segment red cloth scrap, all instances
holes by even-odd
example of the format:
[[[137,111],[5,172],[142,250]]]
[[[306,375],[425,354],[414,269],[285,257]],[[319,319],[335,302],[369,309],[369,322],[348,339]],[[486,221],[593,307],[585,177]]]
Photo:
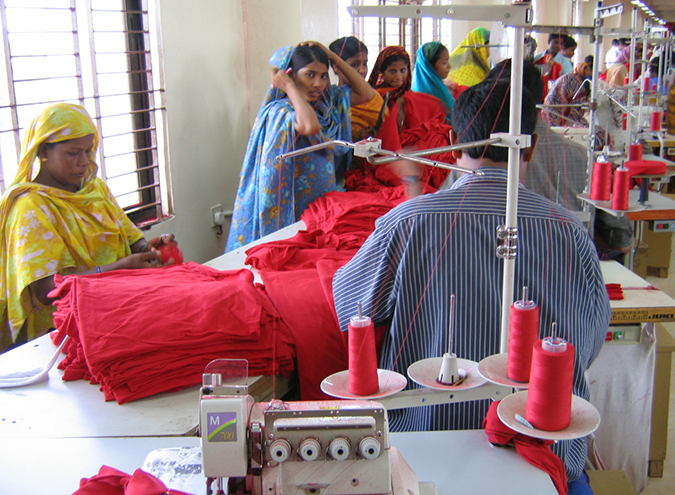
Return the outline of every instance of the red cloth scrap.
[[[114,468],[103,465],[98,474],[90,478],[82,478],[80,482],[80,488],[71,495],[184,495],[190,495],[185,492],[171,489],[168,489],[164,483],[153,475],[138,468],[131,476],[128,474]]]
[[[550,476],[559,494],[566,495],[568,490],[566,469],[561,459],[549,448],[554,442],[550,440],[541,440],[521,434],[505,425],[499,418],[497,412],[499,401],[495,401],[491,404],[483,423],[483,427],[488,437],[488,441],[494,445],[505,446],[513,441],[517,452],[521,457],[534,466],[546,471]]]
[[[165,268],[142,270],[121,270],[86,276],[56,277],[56,289],[49,294],[58,298],[54,322],[59,331],[56,338],[57,344],[68,334],[71,338],[66,357],[58,367],[64,370],[64,380],[86,379],[101,385],[106,400],[115,400],[120,404],[162,392],[171,392],[199,384],[205,366],[215,358],[247,358],[249,365],[249,375],[290,374],[294,369],[292,335],[262,287],[253,283],[253,275],[250,270],[220,271],[190,262]]]

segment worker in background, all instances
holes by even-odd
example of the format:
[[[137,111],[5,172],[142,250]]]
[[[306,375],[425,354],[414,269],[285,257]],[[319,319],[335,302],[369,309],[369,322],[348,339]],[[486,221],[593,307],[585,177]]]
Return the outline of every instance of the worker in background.
[[[605,56],[605,67],[606,69],[616,62],[617,59],[622,48],[620,45],[620,39],[613,39],[611,43],[612,47],[608,50]]]
[[[572,73],[574,68],[572,58],[574,57],[577,46],[576,40],[568,35],[563,35],[561,42],[561,50],[555,55],[554,60],[560,64],[562,68],[561,71],[561,75]]]
[[[333,282],[335,306],[341,329],[345,332],[359,302],[375,324],[387,326],[379,367],[402,373],[414,362],[453,352],[460,358],[478,361],[500,352],[500,319],[502,300],[503,261],[495,255],[497,226],[504,224],[507,184],[508,148],[481,147],[454,152],[458,165],[471,170],[480,170],[484,175],[463,174],[451,189],[411,199],[377,220],[375,230],[350,262],[336,273]],[[517,293],[527,285],[531,296],[539,305],[541,314],[540,337],[550,334],[551,324],[557,321],[559,336],[575,345],[574,394],[589,400],[589,391],[584,374],[600,351],[610,319],[611,310],[594,245],[586,229],[571,212],[524,188],[520,188],[518,202],[519,245],[514,279]],[[509,83],[488,81],[469,88],[457,98],[453,118],[452,143],[463,143],[486,139],[494,132],[509,132]],[[490,401],[484,400],[447,405],[419,407],[390,411],[389,418],[392,431],[412,431],[480,428]],[[571,493],[581,493],[575,486],[589,487],[583,469],[587,453],[586,438],[557,442],[553,449],[563,460],[570,482]],[[524,90],[521,133],[534,133],[537,117],[535,99]],[[532,146],[521,151],[521,166],[531,160],[537,138],[533,135]],[[447,301],[452,293],[457,297],[453,322]],[[452,324],[455,328],[451,342],[447,333]]]
[[[563,34],[555,33],[551,33],[548,37],[548,48],[543,52],[536,54],[534,58],[534,63],[540,71],[544,85],[544,98],[546,97],[549,88],[549,84],[556,80],[562,73],[562,66],[555,59],[561,48],[561,41],[563,38]]]

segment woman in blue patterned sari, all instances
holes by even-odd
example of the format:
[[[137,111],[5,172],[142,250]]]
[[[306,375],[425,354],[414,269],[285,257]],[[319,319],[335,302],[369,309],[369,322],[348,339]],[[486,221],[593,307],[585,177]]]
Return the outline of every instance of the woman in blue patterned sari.
[[[252,130],[240,175],[240,182],[233,211],[233,218],[226,250],[230,251],[296,222],[310,203],[327,192],[337,190],[336,173],[341,164],[345,169],[350,163],[349,148],[333,147],[279,161],[278,155],[331,140],[351,140],[351,126],[349,108],[366,102],[372,90],[358,73],[320,43],[310,42],[278,50],[270,60],[272,67],[272,86],[266,94]],[[331,85],[328,78],[329,60],[335,71],[342,75],[347,82],[344,86]]]

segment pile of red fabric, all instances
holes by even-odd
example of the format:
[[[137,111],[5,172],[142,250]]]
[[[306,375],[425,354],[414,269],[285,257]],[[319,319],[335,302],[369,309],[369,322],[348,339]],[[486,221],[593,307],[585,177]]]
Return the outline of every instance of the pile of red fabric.
[[[54,322],[59,331],[55,340],[59,343],[67,334],[72,338],[67,346],[68,355],[58,367],[64,370],[64,380],[87,379],[100,384],[107,400],[115,400],[120,404],[162,392],[175,391],[201,383],[201,376],[205,367],[211,360],[221,358],[241,358],[249,360],[249,375],[290,374],[294,368],[292,340],[291,334],[262,287],[253,284],[253,274],[248,270],[220,271],[191,262],[153,270],[121,270],[86,276],[56,277],[56,288],[49,296],[58,298]]]
[[[258,245],[248,250],[246,262],[259,271],[269,295],[280,314],[291,330],[296,351],[301,400],[316,400],[331,399],[320,390],[320,384],[325,377],[348,368],[346,337],[339,329],[334,309],[332,282],[335,272],[350,260],[375,227],[375,220],[405,199],[402,189],[384,188],[375,193],[329,193],[311,204],[302,216],[307,228],[292,238]],[[376,340],[381,344],[384,328],[379,328]]]

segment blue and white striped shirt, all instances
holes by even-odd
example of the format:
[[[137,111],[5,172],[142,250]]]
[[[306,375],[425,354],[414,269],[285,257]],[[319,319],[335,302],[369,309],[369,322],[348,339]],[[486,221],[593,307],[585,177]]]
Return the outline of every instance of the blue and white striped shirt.
[[[359,301],[376,324],[388,324],[380,366],[404,374],[412,362],[448,353],[449,295],[456,294],[453,352],[460,358],[479,361],[500,351],[500,312],[502,297],[503,261],[495,256],[497,226],[505,224],[506,170],[498,167],[482,168],[484,176],[463,175],[451,189],[419,197],[402,204],[378,220],[374,231],[351,261],[336,273],[333,283],[336,312],[344,332]],[[519,244],[515,272],[515,299],[520,299],[522,287],[527,285],[530,296],[540,307],[540,338],[550,334],[551,323],[558,322],[558,335],[575,345],[574,393],[588,400],[589,390],[583,374],[600,351],[609,322],[611,311],[595,248],[586,228],[566,209],[521,186],[518,201]],[[389,412],[391,431],[413,431],[481,428],[490,401],[483,400],[450,405],[419,407]],[[557,443],[553,449],[565,462],[570,480],[579,478],[587,454],[585,439]]]

